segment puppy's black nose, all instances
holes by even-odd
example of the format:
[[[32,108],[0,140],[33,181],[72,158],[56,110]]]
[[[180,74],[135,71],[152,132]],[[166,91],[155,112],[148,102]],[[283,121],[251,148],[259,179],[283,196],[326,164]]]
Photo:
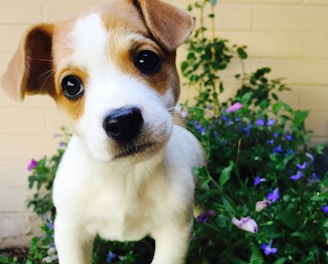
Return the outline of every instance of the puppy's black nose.
[[[119,141],[127,142],[133,139],[138,136],[141,130],[144,121],[140,109],[136,107],[131,107],[127,108],[120,108],[113,111],[106,117],[103,123],[103,127],[107,135],[112,138]]]

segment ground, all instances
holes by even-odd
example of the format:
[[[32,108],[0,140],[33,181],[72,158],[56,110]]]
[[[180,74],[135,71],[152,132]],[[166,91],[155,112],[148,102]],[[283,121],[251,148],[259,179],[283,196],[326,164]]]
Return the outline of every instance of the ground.
[[[17,257],[18,261],[23,261],[27,255],[28,251],[28,248],[24,247],[20,248],[10,248],[0,249],[0,256],[8,256],[12,258],[15,257]]]

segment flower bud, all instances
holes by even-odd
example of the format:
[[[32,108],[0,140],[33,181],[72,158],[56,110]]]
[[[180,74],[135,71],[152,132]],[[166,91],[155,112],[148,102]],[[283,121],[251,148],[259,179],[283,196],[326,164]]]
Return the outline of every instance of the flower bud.
[[[242,218],[239,220],[237,218],[233,217],[232,222],[234,225],[243,230],[249,232],[253,233],[257,233],[258,231],[258,227],[256,222],[249,216]]]

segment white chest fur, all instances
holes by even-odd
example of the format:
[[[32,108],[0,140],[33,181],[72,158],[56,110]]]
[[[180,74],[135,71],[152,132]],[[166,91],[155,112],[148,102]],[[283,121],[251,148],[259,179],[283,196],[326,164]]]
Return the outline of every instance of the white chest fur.
[[[195,166],[200,166],[201,156],[197,141],[187,131],[179,127],[175,127],[171,139],[162,151],[141,161],[133,157],[125,160],[112,161],[107,163],[97,162],[87,153],[82,143],[77,137],[73,137],[64,156],[57,174],[54,187],[54,202],[59,215],[75,226],[82,226],[91,234],[99,233],[102,237],[113,240],[137,240],[152,233],[152,229],[166,221],[171,221],[175,214],[181,214],[181,210],[185,210],[192,205],[194,183],[191,168]]]

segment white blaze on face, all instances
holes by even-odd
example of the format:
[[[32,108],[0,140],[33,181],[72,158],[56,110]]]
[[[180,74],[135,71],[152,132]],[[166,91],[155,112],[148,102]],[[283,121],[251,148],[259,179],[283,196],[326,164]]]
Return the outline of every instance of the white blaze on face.
[[[147,135],[160,143],[164,143],[170,135],[172,127],[172,118],[165,106],[174,99],[171,91],[167,91],[166,96],[161,96],[153,89],[140,79],[140,76],[133,76],[122,69],[115,62],[110,55],[109,47],[115,47],[115,42],[129,45],[129,35],[122,36],[126,41],[120,40],[118,35],[107,30],[99,14],[91,14],[78,20],[72,34],[74,49],[73,48],[72,67],[77,67],[86,72],[87,80],[84,84],[85,92],[85,100],[84,111],[75,128],[78,134],[87,142],[87,146],[92,156],[98,160],[105,161],[111,160],[115,155],[114,143],[106,134],[103,128],[103,122],[105,118],[112,110],[128,106],[133,106],[137,107],[141,110],[144,122],[144,127],[147,131]],[[134,38],[139,37],[135,34],[131,34],[130,38]],[[130,52],[127,47],[126,52]]]
[[[75,28],[73,32],[74,48],[74,53],[75,63],[87,68],[90,73],[98,68],[104,67],[108,65],[108,60],[106,55],[107,37],[108,39],[107,32],[105,26],[102,22],[101,17],[97,14],[90,14],[77,21]]]

